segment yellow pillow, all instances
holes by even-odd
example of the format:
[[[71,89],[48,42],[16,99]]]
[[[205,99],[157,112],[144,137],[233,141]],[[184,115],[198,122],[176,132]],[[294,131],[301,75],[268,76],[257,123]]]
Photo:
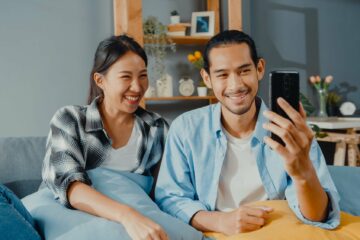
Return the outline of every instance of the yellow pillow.
[[[340,226],[334,230],[327,230],[301,223],[289,207],[286,200],[272,200],[274,201],[258,202],[253,205],[263,205],[275,208],[274,209],[266,223],[262,228],[256,231],[229,236],[218,233],[205,233],[205,235],[220,240],[260,240],[258,239],[267,240],[321,240],[325,239],[338,240],[360,240],[360,217],[343,212],[341,214]]]

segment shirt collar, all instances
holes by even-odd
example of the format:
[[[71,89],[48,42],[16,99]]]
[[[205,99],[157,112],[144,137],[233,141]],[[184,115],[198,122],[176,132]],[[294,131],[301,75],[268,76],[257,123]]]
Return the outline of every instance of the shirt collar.
[[[100,99],[99,95],[91,102],[87,109],[86,116],[86,123],[85,130],[88,132],[102,130],[104,129],[100,113],[98,108],[98,104]],[[161,119],[160,115],[153,113],[151,113],[140,107],[138,107],[134,114],[136,115],[139,120],[145,123],[150,126],[157,126],[157,120]]]
[[[99,112],[98,105],[100,99],[100,95],[93,100],[87,108],[86,117],[86,121],[85,130],[88,132],[100,130],[103,130],[103,126],[101,117]]]
[[[255,139],[260,142],[263,142],[263,138],[268,135],[269,135],[269,132],[262,127],[263,124],[268,122],[268,119],[264,117],[263,112],[269,109],[267,107],[266,105],[262,99],[258,97],[255,98],[257,99],[255,99],[258,111],[257,113],[258,115],[257,120],[253,134],[253,139]],[[222,130],[221,115],[221,104],[220,102],[216,104],[215,104],[212,110],[213,114],[214,123],[213,128],[215,132],[217,137],[219,137],[224,134]]]

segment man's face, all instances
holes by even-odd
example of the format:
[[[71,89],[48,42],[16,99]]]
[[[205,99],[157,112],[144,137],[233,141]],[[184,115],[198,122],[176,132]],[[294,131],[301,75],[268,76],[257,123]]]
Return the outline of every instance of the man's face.
[[[241,115],[247,112],[251,107],[257,94],[258,88],[258,81],[261,80],[264,74],[264,59],[259,60],[258,66],[252,61],[249,46],[243,42],[239,44],[234,44],[224,45],[211,49],[209,55],[210,68],[209,69],[209,75],[206,71],[202,70],[202,76],[208,87],[213,89],[215,95],[224,108],[236,115]]]

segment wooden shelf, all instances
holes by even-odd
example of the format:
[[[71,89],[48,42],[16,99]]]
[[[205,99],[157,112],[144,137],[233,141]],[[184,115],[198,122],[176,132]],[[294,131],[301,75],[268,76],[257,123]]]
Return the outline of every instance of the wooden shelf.
[[[211,37],[212,36],[168,36],[174,43],[179,44],[193,44],[204,45],[208,42]]]
[[[214,96],[174,96],[172,97],[148,97],[143,99],[146,101],[172,101],[181,100],[179,101],[186,100],[216,100],[216,97]]]
[[[208,101],[209,104],[217,103],[218,101],[215,96],[174,96],[172,97],[153,97],[143,98],[140,104],[143,108],[146,108],[146,104],[149,102],[168,101],[186,101],[190,100],[195,101],[200,100],[204,100]]]

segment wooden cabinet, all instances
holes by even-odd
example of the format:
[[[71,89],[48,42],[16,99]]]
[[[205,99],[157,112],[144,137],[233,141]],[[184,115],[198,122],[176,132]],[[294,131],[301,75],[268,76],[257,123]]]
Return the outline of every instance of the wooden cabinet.
[[[114,18],[114,31],[115,35],[126,34],[133,36],[140,44],[143,44],[142,15],[142,0],[113,0]],[[228,29],[233,29],[242,30],[242,0],[228,0],[228,22],[229,24]],[[216,102],[216,98],[212,96],[203,97],[193,96],[189,97],[177,96],[173,97],[161,98],[144,98],[141,104],[142,108],[146,106],[146,101],[166,101],[177,100],[175,101],[184,100],[209,100],[209,104]],[[171,37],[174,42],[178,44],[205,44],[211,37],[187,36],[180,36],[178,37]],[[215,34],[220,31],[220,0],[207,0],[207,11],[214,11],[215,15]]]

